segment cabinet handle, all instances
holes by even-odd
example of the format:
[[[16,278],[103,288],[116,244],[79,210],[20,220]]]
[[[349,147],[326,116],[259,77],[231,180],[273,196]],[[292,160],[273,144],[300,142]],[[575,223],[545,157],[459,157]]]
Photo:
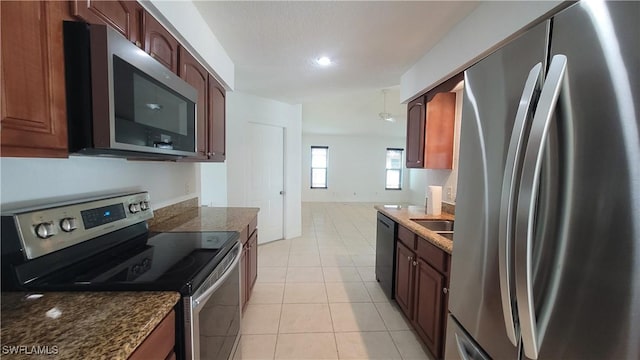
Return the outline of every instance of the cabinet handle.
[[[213,154],[210,152],[207,153],[208,156],[212,156]]]
[[[142,47],[142,45],[140,41],[135,41],[135,45],[139,47]]]
[[[412,259],[412,257],[410,256],[408,256],[407,259],[410,263]]]
[[[446,294],[448,293],[448,289],[446,287],[442,289],[443,293]]]
[[[419,106],[423,106],[423,104],[421,103],[417,103],[414,105]]]
[[[417,266],[417,262],[415,261],[414,260],[412,264],[414,265],[412,266]]]
[[[415,162],[420,163],[422,162],[418,160],[418,161]]]

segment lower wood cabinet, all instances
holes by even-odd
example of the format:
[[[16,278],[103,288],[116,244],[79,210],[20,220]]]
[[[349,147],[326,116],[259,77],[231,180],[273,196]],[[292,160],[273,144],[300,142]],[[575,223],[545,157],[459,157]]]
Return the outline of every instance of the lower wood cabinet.
[[[436,356],[441,357],[443,350],[443,336],[445,330],[443,326],[443,317],[446,317],[447,306],[442,307],[446,302],[444,298],[445,295],[443,291],[446,287],[446,278],[423,260],[418,258],[415,268],[415,304],[413,317],[415,330],[425,342],[427,346]]]
[[[251,295],[252,290],[257,278],[258,264],[258,240],[257,217],[247,226],[247,230],[243,230],[241,234],[241,239],[243,246],[240,263],[241,270],[241,290],[242,310],[244,311]],[[247,234],[251,234],[248,237]]]
[[[174,344],[175,346],[175,329],[176,325],[175,320],[175,312],[173,309],[156,327],[138,347],[129,358],[129,360],[163,359],[175,359]]]
[[[448,297],[448,278],[450,259],[450,255],[413,233],[414,239],[407,240],[407,229],[400,226],[398,233],[406,235],[396,242],[396,286],[395,299],[401,310],[410,321],[419,336],[433,355],[437,358],[443,358],[444,334],[445,334]],[[413,244],[411,249],[406,243]]]
[[[398,240],[396,247],[396,289],[395,298],[399,306],[408,318],[412,318],[413,314],[414,282],[415,272],[413,264],[415,253],[400,242]]]

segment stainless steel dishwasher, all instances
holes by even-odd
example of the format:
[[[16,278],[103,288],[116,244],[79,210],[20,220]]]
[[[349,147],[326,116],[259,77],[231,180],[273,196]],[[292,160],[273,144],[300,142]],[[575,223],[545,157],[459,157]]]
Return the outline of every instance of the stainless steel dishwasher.
[[[397,223],[378,211],[377,218],[376,253],[376,263],[375,270],[376,278],[380,284],[384,292],[389,299],[393,299],[395,290],[395,272],[396,246],[395,241],[397,234]]]

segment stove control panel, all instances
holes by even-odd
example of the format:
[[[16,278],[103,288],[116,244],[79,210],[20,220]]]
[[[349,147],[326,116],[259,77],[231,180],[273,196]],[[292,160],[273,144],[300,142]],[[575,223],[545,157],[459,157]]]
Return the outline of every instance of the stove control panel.
[[[10,215],[3,215],[3,217],[12,216],[19,237],[23,253],[27,259],[33,259],[53,252],[144,221],[153,217],[153,211],[149,203],[150,199],[147,191],[129,194],[85,200],[74,203],[67,203],[54,206],[18,211]]]

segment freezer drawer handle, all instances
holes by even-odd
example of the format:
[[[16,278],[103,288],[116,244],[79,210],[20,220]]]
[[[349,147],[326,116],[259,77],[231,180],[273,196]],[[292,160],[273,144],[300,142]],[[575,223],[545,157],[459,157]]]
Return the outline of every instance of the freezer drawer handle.
[[[526,131],[529,127],[534,109],[537,94],[542,85],[542,63],[537,63],[530,71],[525,83],[515,118],[504,169],[501,197],[499,232],[499,263],[500,289],[504,321],[508,338],[514,346],[518,345],[519,337],[516,331],[516,313],[511,301],[515,298],[513,272],[513,261],[512,257],[513,247],[513,225],[515,210],[515,201],[518,191],[517,179],[522,167],[522,158],[526,141]]]
[[[456,344],[460,357],[464,360],[489,360],[482,352],[482,351],[475,346],[465,338],[461,336],[456,332],[455,337]]]
[[[532,268],[534,221],[535,216],[537,195],[545,143],[555,109],[561,94],[561,89],[564,89],[563,93],[568,96],[567,65],[567,58],[563,55],[554,55],[551,61],[547,77],[541,92],[536,112],[532,124],[524,158],[517,205],[515,236],[515,261],[516,291],[518,306],[518,313],[524,352],[527,357],[534,360],[538,358],[540,343],[538,337],[538,333],[533,295],[533,279]],[[562,103],[567,103],[566,98]]]

